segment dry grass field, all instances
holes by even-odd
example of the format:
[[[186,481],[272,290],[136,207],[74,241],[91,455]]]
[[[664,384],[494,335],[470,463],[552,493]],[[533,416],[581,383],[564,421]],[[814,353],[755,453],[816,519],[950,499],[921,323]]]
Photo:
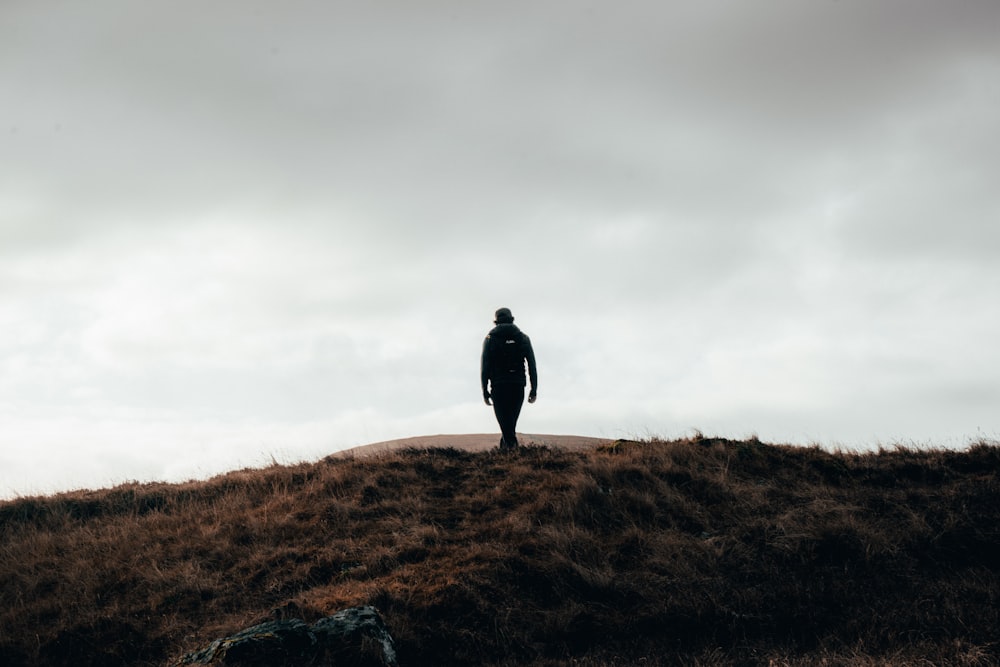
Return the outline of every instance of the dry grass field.
[[[164,665],[216,638],[264,620],[294,617],[310,621],[350,606],[374,604],[390,627],[402,665],[1000,665],[1000,446],[984,441],[961,451],[901,448],[858,453],[700,437],[675,441],[611,442],[573,448],[539,445],[508,454],[451,447],[398,447],[330,457],[315,463],[234,472],[203,482],[133,485],[0,502],[0,665]]]

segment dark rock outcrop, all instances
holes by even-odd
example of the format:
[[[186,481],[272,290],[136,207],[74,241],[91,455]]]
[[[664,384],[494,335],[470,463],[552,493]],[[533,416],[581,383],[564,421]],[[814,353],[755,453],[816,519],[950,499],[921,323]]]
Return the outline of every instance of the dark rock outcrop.
[[[386,626],[374,607],[367,606],[344,610],[320,620],[310,626],[299,619],[287,619],[268,622],[248,628],[228,637],[216,640],[203,649],[184,656],[176,665],[211,665],[235,667],[296,667],[300,665],[350,665],[360,667],[396,667],[395,646]]]

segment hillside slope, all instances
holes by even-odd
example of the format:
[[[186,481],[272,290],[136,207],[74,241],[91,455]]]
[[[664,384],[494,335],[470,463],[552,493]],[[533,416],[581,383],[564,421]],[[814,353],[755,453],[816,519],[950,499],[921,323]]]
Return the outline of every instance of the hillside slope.
[[[310,621],[347,607],[370,603],[379,609],[395,636],[401,665],[581,665],[852,664],[1000,664],[1000,447],[982,442],[962,452],[898,450],[836,455],[819,449],[700,438],[673,442],[615,442],[594,450],[527,448],[510,455],[445,448],[407,449],[369,456],[330,457],[318,463],[236,472],[202,483],[138,485],[0,503],[0,665],[161,665],[222,635],[270,618],[297,617]]]

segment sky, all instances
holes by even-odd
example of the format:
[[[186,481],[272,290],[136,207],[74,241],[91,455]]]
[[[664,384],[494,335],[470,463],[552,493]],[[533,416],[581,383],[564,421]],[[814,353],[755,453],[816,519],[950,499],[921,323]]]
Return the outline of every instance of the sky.
[[[509,307],[533,343],[539,366],[538,402],[523,410],[519,431],[618,438],[717,436],[852,449],[899,445],[959,447],[1000,434],[1000,196],[1000,4],[994,0],[522,1],[255,1],[5,0],[0,6],[0,498],[141,481],[184,481],[249,466],[314,460],[355,445],[418,435],[499,432],[479,389],[479,354],[497,307]]]

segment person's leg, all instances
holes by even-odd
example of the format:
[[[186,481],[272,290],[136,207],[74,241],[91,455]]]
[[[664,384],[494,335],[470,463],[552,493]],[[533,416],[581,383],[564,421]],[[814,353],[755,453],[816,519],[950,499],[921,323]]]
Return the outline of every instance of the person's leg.
[[[516,436],[516,427],[523,404],[525,396],[525,391],[523,386],[516,386],[512,389],[511,410],[509,416],[508,428],[509,434],[508,446],[512,448],[519,446]]]
[[[496,417],[502,433],[501,447],[512,448],[518,445],[516,437],[516,424],[524,401],[524,387],[516,384],[500,384],[492,388],[492,398]]]

